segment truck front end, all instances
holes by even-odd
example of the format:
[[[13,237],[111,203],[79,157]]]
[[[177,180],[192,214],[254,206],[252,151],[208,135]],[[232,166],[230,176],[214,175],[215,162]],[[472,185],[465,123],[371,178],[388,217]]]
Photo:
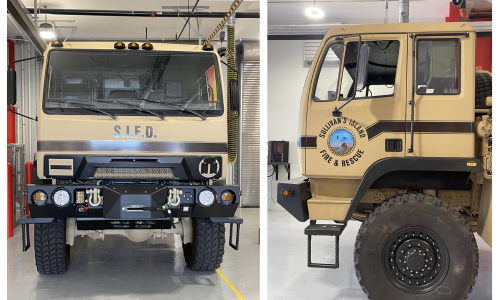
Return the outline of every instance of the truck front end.
[[[66,255],[61,254],[60,261],[52,263],[45,253],[54,247],[69,249],[77,235],[87,235],[95,239],[103,239],[106,234],[119,234],[137,242],[174,233],[181,235],[187,266],[195,270],[213,270],[219,267],[224,251],[224,223],[237,224],[238,229],[243,219],[233,217],[240,202],[240,190],[238,186],[226,185],[228,160],[227,137],[227,106],[224,95],[220,58],[212,46],[205,46],[111,42],[78,42],[64,43],[55,41],[45,52],[38,120],[38,150],[34,165],[34,184],[28,186],[27,200],[31,215],[20,223],[35,223],[35,247],[38,271],[42,273],[61,273],[67,269]],[[217,241],[218,250],[206,254],[202,243]],[[56,241],[47,236],[47,231],[60,233],[64,241]],[[198,227],[214,229],[207,232]]]

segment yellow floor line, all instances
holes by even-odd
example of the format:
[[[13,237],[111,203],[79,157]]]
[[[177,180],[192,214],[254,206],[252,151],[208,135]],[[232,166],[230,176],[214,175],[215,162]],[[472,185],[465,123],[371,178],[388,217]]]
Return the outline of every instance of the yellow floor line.
[[[216,271],[221,277],[229,286],[241,300],[245,300],[245,299],[238,291],[228,280],[222,273],[219,269],[216,269]]]

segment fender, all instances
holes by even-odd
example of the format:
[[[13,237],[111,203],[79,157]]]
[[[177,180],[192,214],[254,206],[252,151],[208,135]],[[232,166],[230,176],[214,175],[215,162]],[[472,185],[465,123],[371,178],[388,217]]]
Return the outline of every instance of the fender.
[[[483,167],[480,161],[474,158],[440,158],[408,157],[404,158],[396,157],[391,158],[384,158],[377,161],[370,166],[365,173],[353,199],[344,221],[350,220],[359,203],[365,194],[371,187],[376,180],[384,175],[394,171],[434,171],[457,172],[483,172]]]

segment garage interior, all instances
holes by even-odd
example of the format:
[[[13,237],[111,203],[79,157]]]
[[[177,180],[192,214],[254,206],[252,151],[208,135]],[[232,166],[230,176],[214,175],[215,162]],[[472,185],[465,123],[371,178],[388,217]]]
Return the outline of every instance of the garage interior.
[[[25,252],[22,251],[22,233],[19,221],[27,212],[23,194],[26,184],[31,183],[32,166],[37,152],[37,123],[34,119],[38,115],[43,59],[30,59],[13,64],[12,68],[16,70],[17,88],[17,101],[15,112],[32,118],[25,118],[8,111],[8,162],[13,166],[12,179],[12,217],[10,225],[14,235],[8,239],[8,299],[161,299],[212,299],[259,299],[259,166],[260,95],[259,72],[259,20],[260,2],[252,0],[238,1],[209,0],[153,1],[76,1],[8,0],[7,31],[8,63],[41,55],[48,44],[55,40],[65,43],[80,41],[97,41],[149,43],[155,45],[164,43],[202,45],[208,38],[215,49],[228,46],[227,24],[235,25],[236,65],[239,76],[240,104],[237,140],[238,158],[228,169],[227,184],[239,185],[242,191],[241,202],[235,214],[244,219],[241,229],[239,250],[235,251],[228,245],[230,225],[226,226],[225,256],[218,272],[192,271],[186,265],[182,252],[182,242],[177,234],[158,239],[151,237],[143,243],[135,243],[122,236],[108,235],[104,241],[87,237],[77,237],[71,251],[71,263],[65,274],[41,275],[36,270],[33,246]],[[227,67],[222,64],[223,76],[227,79]],[[32,234],[34,225],[29,225]]]
[[[299,222],[277,202],[278,183],[301,176],[298,158],[297,137],[299,118],[300,100],[310,66],[320,43],[328,30],[339,26],[363,24],[399,23],[399,1],[355,0],[351,1],[337,0],[325,1],[269,0],[268,9],[268,141],[289,141],[289,158],[287,163],[267,166],[268,228],[268,262],[274,262],[268,273],[269,283],[268,299],[368,299],[357,281],[354,265],[354,245],[361,222],[350,221],[340,238],[340,269],[307,268],[307,237],[302,232],[309,222]],[[409,1],[409,23],[430,22],[450,22],[463,21],[458,9],[448,0],[436,0],[418,1]],[[475,232],[479,250],[479,271],[475,286],[468,299],[492,299],[492,248]],[[472,22],[474,28],[485,37],[477,40],[477,49],[476,66],[491,72],[492,48],[492,19],[480,19]],[[334,263],[334,237],[314,237],[312,260],[321,263]],[[491,0],[467,1],[466,11],[490,11]],[[315,6],[324,12],[324,18],[314,19],[305,14],[306,9]]]

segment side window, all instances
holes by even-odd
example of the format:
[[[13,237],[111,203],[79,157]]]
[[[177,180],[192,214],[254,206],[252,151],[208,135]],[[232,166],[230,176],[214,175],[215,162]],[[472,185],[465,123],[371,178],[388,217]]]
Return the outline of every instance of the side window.
[[[460,43],[459,39],[442,39],[436,40],[422,39],[417,41],[417,58],[416,93],[419,95],[425,95],[429,94],[438,95],[455,95],[460,93]]]
[[[400,41],[394,41],[384,40],[382,41],[370,41],[366,42],[369,46],[369,59],[368,72],[366,84],[366,88],[361,91],[357,91],[356,95],[356,99],[363,98],[388,97],[394,95],[395,80],[399,55]],[[353,84],[356,71],[358,46],[358,42],[349,42],[346,47],[345,53],[345,57],[340,94],[340,99],[345,100],[350,98],[354,90]]]
[[[340,68],[343,55],[344,43],[335,43],[330,45],[327,51],[326,55],[323,59],[321,67],[315,89],[314,101],[329,101],[336,100],[337,96],[338,81]]]

